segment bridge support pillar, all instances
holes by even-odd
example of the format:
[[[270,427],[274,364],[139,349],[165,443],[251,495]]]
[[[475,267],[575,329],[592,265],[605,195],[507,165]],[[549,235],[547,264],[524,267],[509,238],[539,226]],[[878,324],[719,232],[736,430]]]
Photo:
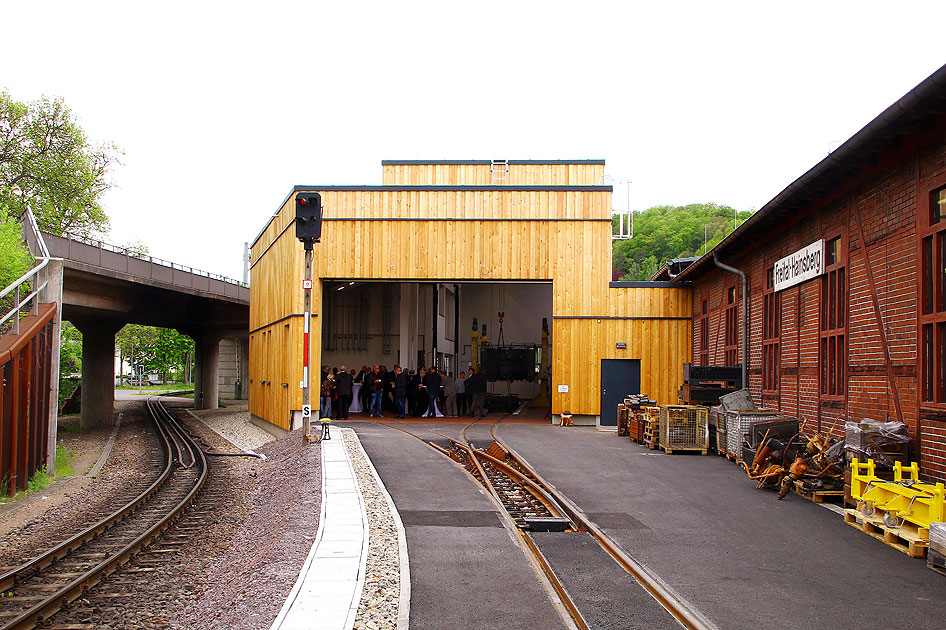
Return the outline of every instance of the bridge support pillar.
[[[110,426],[114,424],[115,354],[115,334],[122,328],[123,323],[110,320],[82,320],[73,322],[82,334],[82,353],[81,404],[80,426],[84,431],[103,426]]]
[[[195,376],[195,409],[218,409],[219,383],[219,347],[222,336],[218,333],[210,332],[205,332],[195,336],[195,344],[197,364],[197,372]]]

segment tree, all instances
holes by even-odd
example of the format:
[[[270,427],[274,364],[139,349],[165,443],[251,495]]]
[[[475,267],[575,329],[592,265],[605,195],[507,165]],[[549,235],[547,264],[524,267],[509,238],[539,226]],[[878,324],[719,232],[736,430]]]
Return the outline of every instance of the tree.
[[[101,195],[112,186],[107,178],[109,168],[118,162],[119,150],[113,145],[92,146],[79,126],[74,115],[61,99],[42,98],[28,105],[13,100],[7,92],[0,92],[0,206],[6,206],[8,214],[18,217],[28,208],[33,210],[40,228],[58,235],[69,232],[85,236],[108,230],[108,219],[100,205]]]
[[[173,329],[128,324],[116,336],[116,344],[119,350],[121,364],[127,361],[133,366],[140,366],[144,373],[158,372],[164,381],[172,377],[186,372],[194,353],[194,342],[191,338]]]
[[[635,216],[634,238],[614,241],[612,252],[613,267],[620,272],[625,280],[647,280],[667,261],[673,258],[703,255],[734,230],[734,216],[739,223],[751,216],[752,211],[738,212],[728,206],[710,203],[681,206],[660,205],[649,208]],[[613,231],[617,233],[618,226],[615,222]]]
[[[3,208],[0,204],[0,290],[4,289],[24,274],[33,264],[33,258],[23,243],[21,227],[15,219],[3,212]]]
[[[80,373],[82,369],[82,334],[74,325],[67,321],[63,321],[61,327],[60,362],[60,373],[61,377],[65,377],[71,374]]]

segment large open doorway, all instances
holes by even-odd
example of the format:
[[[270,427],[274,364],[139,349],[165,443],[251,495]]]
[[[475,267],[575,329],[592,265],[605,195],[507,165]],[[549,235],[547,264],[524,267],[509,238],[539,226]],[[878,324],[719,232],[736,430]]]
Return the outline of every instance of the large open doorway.
[[[552,282],[386,282],[351,280],[323,281],[321,313],[321,362],[323,367],[360,371],[379,365],[391,372],[397,364],[410,373],[436,368],[454,379],[468,374],[471,367],[486,374],[490,411],[513,410],[524,405],[550,408],[550,339],[552,303]],[[359,407],[357,397],[351,402],[354,412]]]

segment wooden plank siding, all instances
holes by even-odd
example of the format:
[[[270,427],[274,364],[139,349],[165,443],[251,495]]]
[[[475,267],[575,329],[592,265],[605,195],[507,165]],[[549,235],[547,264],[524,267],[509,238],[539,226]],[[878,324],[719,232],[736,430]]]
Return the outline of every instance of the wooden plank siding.
[[[610,188],[575,190],[421,190],[404,187],[393,189],[327,189],[320,190],[324,207],[321,243],[315,245],[313,277],[320,280],[469,281],[548,281],[552,283],[553,412],[596,415],[600,412],[600,359],[613,358],[641,359],[643,390],[662,403],[675,402],[682,375],[682,363],[690,359],[690,290],[686,288],[608,288],[611,275]],[[276,425],[289,429],[292,410],[301,409],[302,299],[303,248],[295,238],[293,193],[253,245],[250,317],[250,412]],[[321,282],[315,281],[313,295],[312,366],[321,366],[321,339],[318,312],[322,303]],[[569,394],[558,394],[556,384],[569,384]],[[621,340],[628,345],[623,351],[614,346]]]
[[[491,185],[495,183],[489,161],[472,161],[468,163],[444,163],[440,162],[420,163],[383,163],[383,184],[389,186],[432,185]],[[508,165],[508,171],[502,185],[573,186],[601,185],[604,173],[604,161],[588,161],[592,163],[549,163],[510,161]]]

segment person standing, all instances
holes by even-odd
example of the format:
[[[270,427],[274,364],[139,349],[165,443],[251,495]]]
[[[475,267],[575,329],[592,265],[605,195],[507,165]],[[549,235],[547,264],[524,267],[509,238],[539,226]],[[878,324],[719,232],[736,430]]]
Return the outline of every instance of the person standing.
[[[407,414],[416,415],[418,394],[420,390],[420,376],[412,370],[408,372],[407,399]]]
[[[395,401],[397,413],[396,417],[401,419],[405,418],[406,407],[405,409],[409,376],[407,375],[399,365],[395,365],[394,370],[395,377],[394,384],[394,389]]]
[[[331,415],[331,406],[333,383],[329,373],[323,372],[323,377],[321,385],[321,394],[320,419],[330,419]]]
[[[458,409],[458,415],[466,416],[466,394],[465,383],[466,373],[461,370],[455,382],[457,411]]]
[[[436,403],[440,393],[442,381],[439,373],[436,368],[431,368],[424,380],[424,385],[426,389],[429,401],[426,417],[436,417],[437,413],[437,408]]]
[[[353,378],[351,374],[347,372],[344,365],[341,365],[335,379],[335,390],[337,396],[335,414],[336,419],[349,419],[349,410],[352,400],[352,388]]]
[[[472,395],[471,415],[474,417],[480,417],[484,415],[484,405],[486,390],[486,382],[485,375],[481,372],[476,372],[471,368],[471,373],[466,382],[466,388],[468,393]]]
[[[378,365],[375,365],[371,373],[366,378],[370,391],[370,398],[369,417],[381,417],[381,403],[383,392],[383,379]]]
[[[369,410],[370,404],[370,394],[369,379],[371,372],[369,368],[365,365],[363,365],[361,371],[356,378],[356,382],[362,383],[362,388],[360,391],[361,405],[363,410]]]
[[[428,403],[428,398],[424,382],[426,378],[426,369],[421,367],[416,377],[416,380],[412,379],[412,387],[415,387],[414,394],[415,404],[412,415],[419,417],[425,415]]]
[[[445,416],[457,417],[457,407],[456,400],[457,396],[456,387],[456,383],[451,375],[441,370],[441,375],[443,386],[443,392],[445,400],[443,412]]]

